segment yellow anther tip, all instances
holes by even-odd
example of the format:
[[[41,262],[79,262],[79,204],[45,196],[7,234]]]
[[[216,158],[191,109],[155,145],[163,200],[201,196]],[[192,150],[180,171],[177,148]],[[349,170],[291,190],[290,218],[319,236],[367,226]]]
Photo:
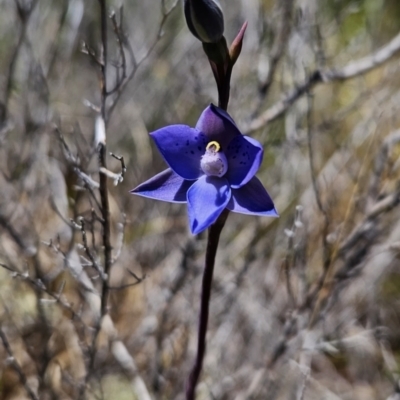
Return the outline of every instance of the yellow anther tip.
[[[219,152],[221,148],[221,147],[219,143],[215,141],[211,141],[211,143],[210,141],[206,147],[206,150],[210,150],[211,147],[215,147],[215,152]]]

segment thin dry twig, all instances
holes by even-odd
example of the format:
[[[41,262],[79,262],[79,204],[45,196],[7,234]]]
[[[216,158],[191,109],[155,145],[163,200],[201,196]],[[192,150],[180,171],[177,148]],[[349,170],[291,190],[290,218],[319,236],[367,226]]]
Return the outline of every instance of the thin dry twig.
[[[14,227],[4,216],[0,215],[0,226],[2,226],[8,233],[19,247],[21,250],[25,251],[29,248],[28,247],[15,229]]]
[[[283,99],[279,101],[265,111],[259,116],[251,121],[248,127],[244,129],[244,133],[248,134],[263,127],[268,123],[276,119],[286,112],[289,107],[316,85],[320,83],[327,83],[335,81],[339,81],[349,79],[363,74],[381,65],[390,59],[400,51],[400,33],[391,40],[391,41],[381,48],[371,54],[356,61],[351,62],[342,68],[335,68],[316,70],[310,74],[306,81],[302,84],[293,89],[283,96]]]
[[[269,54],[270,63],[267,76],[264,80],[259,87],[259,91],[263,98],[267,95],[269,87],[273,81],[277,68],[278,64],[284,53],[285,48],[287,43],[290,36],[292,25],[291,21],[293,12],[294,0],[283,0],[280,5],[282,9],[282,16],[277,25],[276,33],[275,35],[273,44]]]
[[[107,169],[106,132],[106,124],[122,90],[127,82],[125,53],[123,47],[124,35],[122,31],[122,9],[121,13],[120,24],[116,23],[115,16],[110,16],[113,22],[123,64],[123,75],[111,91],[107,89],[108,46],[106,0],[99,0],[101,25],[100,23],[102,54],[100,68],[100,89],[101,93],[100,112],[95,124],[95,141],[98,153],[99,181],[98,189],[100,194],[100,200],[99,209],[101,214],[102,234],[102,242],[104,254],[103,260],[104,266],[101,270],[97,265],[92,254],[89,250],[84,228],[82,228],[83,239],[85,250],[92,264],[102,276],[102,283],[100,299],[100,314],[93,334],[89,351],[89,365],[85,380],[85,384],[80,387],[79,399],[84,399],[88,381],[95,372],[95,361],[97,350],[97,339],[102,329],[108,332],[111,343],[111,351],[115,358],[123,368],[132,378],[132,385],[141,399],[151,399],[144,383],[138,373],[135,362],[122,341],[115,339],[117,333],[108,311],[110,290],[120,290],[140,283],[145,278],[140,278],[133,274],[136,281],[130,284],[117,287],[113,287],[109,285],[111,268],[115,261],[112,257],[111,232],[111,220],[107,179],[110,174],[117,183],[122,181],[126,169],[123,157],[111,155],[120,161],[122,170],[120,174],[114,174]],[[111,107],[107,107],[107,99],[115,90],[116,94]],[[133,71],[137,70],[134,63]],[[82,173],[81,177],[86,178]]]
[[[4,347],[8,355],[8,360],[11,364],[14,369],[17,373],[19,377],[21,382],[29,396],[33,400],[39,400],[39,398],[28,384],[27,378],[21,367],[17,361],[12,350],[8,340],[2,328],[0,328],[0,337],[2,341]]]
[[[375,201],[378,196],[381,183],[382,183],[382,175],[387,165],[387,163],[391,149],[398,143],[400,142],[400,130],[396,130],[389,134],[385,139],[377,156],[376,157],[372,174],[369,187],[368,194],[370,201]]]
[[[11,272],[11,277],[16,277],[24,281],[33,287],[45,293],[54,299],[57,304],[58,304],[67,311],[71,314],[72,318],[80,322],[86,326],[80,315],[73,309],[71,304],[66,300],[62,296],[62,291],[55,293],[50,290],[45,286],[41,280],[31,278],[28,273],[22,273],[11,267],[5,264],[0,263],[0,267],[1,267]]]
[[[324,221],[321,238],[322,239],[323,253],[323,272],[321,282],[323,282],[326,274],[329,268],[331,262],[331,258],[330,247],[327,239],[330,225],[330,221],[326,207],[322,201],[321,190],[317,178],[317,174],[315,162],[315,157],[313,148],[312,143],[312,135],[313,131],[312,122],[312,99],[310,94],[308,94],[307,123],[307,140],[309,160],[311,180],[318,208],[323,217]]]
[[[14,81],[14,77],[16,70],[17,61],[26,37],[26,34],[30,17],[35,7],[39,0],[33,0],[29,6],[22,4],[18,1],[16,2],[17,8],[17,13],[21,22],[21,26],[17,44],[13,51],[9,65],[5,96],[5,119],[7,119],[8,114],[9,110],[8,107],[10,99]]]
[[[85,223],[83,218],[80,218],[81,229],[83,245],[85,252],[89,259],[91,263],[91,265],[98,273],[103,282],[107,282],[108,277],[107,276],[103,270],[103,269],[96,260],[90,249],[88,245],[87,236],[85,228]]]
[[[111,12],[110,18],[112,22],[113,28],[119,51],[119,55],[121,59],[121,67],[117,65],[117,72],[120,68],[122,69],[122,76],[117,75],[117,77],[115,85],[112,89],[107,92],[107,95],[110,95],[116,92],[120,87],[126,78],[127,76],[127,67],[124,47],[124,43],[127,42],[125,34],[124,34],[122,25],[123,19],[123,8],[121,5],[120,10],[120,21],[118,24],[115,12]]]
[[[161,386],[159,377],[163,375],[164,367],[162,360],[162,346],[165,336],[167,330],[166,327],[168,320],[170,308],[176,296],[183,287],[186,282],[190,272],[189,264],[196,254],[196,242],[191,238],[186,241],[186,242],[182,248],[181,253],[181,259],[179,265],[179,269],[165,296],[162,309],[159,312],[160,317],[157,331],[155,336],[156,340],[156,345],[155,364],[153,380],[153,389],[157,395],[161,390]]]
[[[359,189],[360,179],[363,174],[367,164],[367,156],[372,146],[376,131],[375,129],[375,134],[371,136],[368,144],[368,148],[365,154],[358,172],[356,183],[354,187],[349,201],[347,205],[343,223],[340,228],[338,234],[338,238],[333,247],[332,253],[329,258],[329,262],[325,267],[321,275],[316,288],[308,295],[305,304],[309,305],[315,302],[309,323],[309,327],[313,326],[319,318],[323,303],[327,300],[326,296],[331,292],[330,287],[331,283],[331,279],[334,273],[334,264],[340,253],[342,237],[344,231],[344,227],[349,220],[351,213],[354,208],[354,199]],[[322,288],[328,289],[323,292]]]
[[[96,53],[86,42],[82,42],[82,47],[81,52],[84,54],[89,55],[91,59],[95,62],[95,64],[102,68],[103,66],[103,60],[102,60],[98,57]]]
[[[136,281],[134,282],[118,286],[109,286],[109,289],[112,290],[121,290],[129,288],[137,285],[141,283],[147,278],[146,274],[142,277],[138,277],[133,271],[127,270],[127,271]]]
[[[116,263],[119,258],[121,254],[124,243],[125,231],[127,220],[126,216],[123,212],[122,217],[122,222],[118,224],[118,228],[119,232],[116,242],[117,241],[116,249],[114,253],[113,260],[112,259],[113,264]]]
[[[370,210],[364,218],[343,241],[340,245],[338,251],[338,256],[342,256],[348,251],[355,246],[355,245],[366,232],[370,229],[371,225],[375,219],[385,212],[389,211],[400,203],[400,184],[397,189],[392,193],[388,195],[384,198],[375,203],[375,204]]]
[[[286,287],[290,302],[291,307],[294,308],[296,304],[296,300],[293,291],[291,280],[291,274],[293,266],[293,258],[294,240],[296,228],[294,221],[292,229],[285,230],[286,235],[288,238],[288,244],[285,259],[283,263],[283,267],[285,275],[286,283]]]
[[[121,181],[121,183],[123,179],[126,172],[126,166],[124,161],[124,157],[122,156],[118,156],[110,152],[110,154],[111,156],[119,161],[120,161],[121,165],[121,172],[120,174],[122,179]]]
[[[109,119],[118,101],[122,95],[128,84],[134,77],[138,69],[151,54],[161,38],[162,38],[163,34],[164,27],[169,17],[179,3],[179,0],[176,0],[169,9],[167,9],[164,0],[162,3],[162,16],[156,36],[154,40],[146,52],[140,60],[136,61],[134,54],[132,50],[130,50],[131,58],[134,62],[131,70],[129,74],[123,82],[119,86],[117,91],[116,89],[115,97],[111,100],[110,105],[108,109],[108,119]],[[127,50],[131,49],[129,46]]]

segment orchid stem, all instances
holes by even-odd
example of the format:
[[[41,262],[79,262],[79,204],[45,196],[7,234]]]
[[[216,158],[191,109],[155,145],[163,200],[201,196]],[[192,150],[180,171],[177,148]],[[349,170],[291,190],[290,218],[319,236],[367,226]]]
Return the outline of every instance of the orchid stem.
[[[197,355],[186,385],[186,400],[195,400],[195,393],[197,384],[202,370],[203,362],[206,350],[206,340],[209,312],[209,307],[215,259],[221,232],[224,226],[229,213],[229,209],[225,209],[220,215],[214,224],[209,227],[205,262],[205,266],[202,283],[201,302],[199,320],[198,334]],[[209,58],[210,63],[218,89],[218,104],[221,109],[227,110],[230,93],[230,82],[233,64],[231,64],[230,58],[228,64],[214,62]],[[224,37],[222,42],[228,55],[229,53]],[[203,42],[203,47],[208,57],[207,51],[208,47]]]
[[[209,305],[211,293],[212,281],[215,261],[219,240],[220,234],[225,224],[229,211],[225,209],[214,224],[209,227],[208,234],[208,240],[206,253],[205,266],[202,283],[201,303],[199,320],[198,337],[197,355],[186,386],[186,400],[194,400],[197,383],[202,369],[203,361],[206,349],[206,336],[208,323],[209,309]]]

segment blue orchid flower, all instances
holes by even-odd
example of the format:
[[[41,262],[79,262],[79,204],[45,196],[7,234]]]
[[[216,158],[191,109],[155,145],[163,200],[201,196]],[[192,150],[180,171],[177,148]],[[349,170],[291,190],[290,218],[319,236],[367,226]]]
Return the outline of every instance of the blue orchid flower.
[[[247,136],[242,135],[232,118],[223,110],[212,104],[203,111],[194,129],[185,125],[171,125],[150,133],[169,168],[133,189],[131,193],[145,197],[170,202],[187,203],[191,233],[198,234],[215,222],[225,208],[234,212],[253,215],[278,217],[274,204],[269,195],[259,180],[255,175],[259,168],[263,157],[263,148],[259,142]]]

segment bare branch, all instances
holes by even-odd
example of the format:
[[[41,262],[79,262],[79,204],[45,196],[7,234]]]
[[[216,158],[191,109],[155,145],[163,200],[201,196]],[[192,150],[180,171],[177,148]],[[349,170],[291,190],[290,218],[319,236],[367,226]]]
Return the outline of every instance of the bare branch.
[[[382,214],[390,210],[394,207],[400,203],[400,185],[396,191],[377,202],[370,210],[364,218],[354,229],[351,233],[340,245],[338,251],[338,255],[341,256],[356,244],[365,234],[370,229],[374,219],[375,219]]]
[[[29,396],[32,400],[39,400],[38,396],[37,396],[29,385],[25,373],[23,372],[21,367],[17,361],[14,355],[10,345],[6,336],[2,328],[0,328],[0,337],[2,341],[4,347],[9,357],[8,360],[11,364],[12,366],[19,376],[20,380]]]
[[[386,137],[377,156],[376,157],[372,176],[371,177],[368,193],[371,201],[375,201],[378,196],[383,173],[387,164],[390,151],[396,144],[400,142],[400,130],[396,130]]]
[[[11,59],[9,64],[5,98],[5,119],[7,119],[8,109],[9,102],[12,90],[14,77],[15,73],[17,60],[22,48],[26,35],[29,19],[38,1],[39,0],[34,0],[29,4],[23,4],[19,1],[16,0],[17,10],[22,26],[21,26],[17,44],[12,54]]]
[[[109,289],[112,290],[121,290],[135,286],[139,284],[144,281],[147,277],[146,275],[143,275],[143,277],[139,277],[134,273],[132,271],[128,270],[128,273],[134,277],[136,281],[134,282],[123,285],[112,287],[114,286],[109,286]]]
[[[126,223],[127,221],[125,213],[122,216],[123,222],[118,224],[119,233],[116,241],[117,243],[115,247],[116,249],[112,262],[113,262],[113,264],[118,260],[121,254],[124,242]]]
[[[28,247],[24,242],[14,227],[4,216],[0,215],[0,226],[4,228],[12,238],[21,250],[25,251],[29,248]]]
[[[110,153],[111,156],[120,161],[121,165],[121,172],[120,174],[123,179],[126,171],[126,167],[123,156],[118,156],[112,153]]]
[[[91,262],[91,264],[96,271],[97,271],[103,282],[107,282],[108,277],[107,276],[103,270],[103,269],[98,263],[95,259],[88,245],[86,232],[85,227],[85,223],[83,218],[80,219],[83,245],[86,254]]]
[[[98,66],[103,67],[103,60],[99,59],[95,51],[91,48],[89,46],[86,42],[82,42],[82,47],[81,51],[82,53],[90,56],[90,57]]]
[[[272,47],[269,54],[270,63],[267,76],[261,84],[259,88],[260,94],[265,97],[272,82],[279,62],[283,54],[286,47],[287,42],[289,38],[292,26],[291,22],[293,10],[294,0],[283,0],[280,5],[282,8],[282,16],[278,24],[277,29]]]
[[[149,56],[153,51],[156,46],[163,35],[163,30],[168,18],[173,11],[177,6],[180,0],[176,0],[168,10],[167,10],[164,2],[162,2],[162,16],[156,36],[156,37],[142,58],[138,61],[134,63],[132,69],[130,73],[122,84],[121,84],[116,92],[116,96],[112,100],[108,110],[108,117],[109,119],[117,103],[128,84],[134,77],[139,67]],[[136,59],[133,57],[134,61]],[[130,53],[133,55],[133,52]]]
[[[72,307],[66,300],[62,298],[62,294],[59,290],[59,293],[55,293],[50,290],[44,285],[42,281],[35,279],[31,278],[28,273],[22,273],[13,268],[2,263],[0,263],[0,267],[1,267],[11,272],[11,277],[16,277],[24,281],[33,287],[45,293],[54,299],[56,302],[58,304],[72,315],[72,318],[80,322],[86,326],[80,315],[77,313],[75,311]]]
[[[121,162],[121,173],[118,174],[111,171],[105,168],[101,167],[100,169],[100,173],[101,173],[112,179],[113,179],[114,186],[117,186],[118,184],[123,182],[124,177],[126,170],[126,168],[124,160],[122,156],[121,157],[117,156],[112,153],[110,153],[110,155]]]
[[[110,95],[116,92],[120,87],[124,81],[127,75],[127,69],[125,53],[124,49],[125,37],[122,26],[123,18],[123,6],[120,9],[120,24],[117,23],[115,12],[112,12],[110,18],[112,22],[114,32],[116,39],[118,45],[120,58],[122,63],[121,67],[122,71],[122,76],[118,76],[114,88],[108,91],[106,95]],[[117,66],[118,71],[120,66]]]
[[[390,59],[400,51],[400,33],[387,44],[380,49],[369,55],[356,61],[352,62],[341,68],[336,68],[317,70],[310,74],[307,80],[302,84],[293,89],[288,93],[283,96],[283,99],[279,101],[265,111],[258,117],[251,121],[248,127],[243,130],[248,134],[263,127],[268,123],[278,118],[294,103],[316,85],[320,83],[325,83],[349,79],[363,74],[381,65]]]
[[[317,205],[324,219],[324,224],[322,229],[322,233],[323,259],[323,276],[320,281],[323,282],[325,278],[325,274],[329,272],[328,271],[331,261],[331,257],[329,245],[327,238],[329,231],[330,222],[329,218],[328,213],[325,206],[322,201],[321,191],[317,179],[317,173],[315,163],[314,153],[312,143],[312,99],[310,94],[308,94],[307,124],[307,140],[309,156],[310,172],[312,185],[316,199]]]

